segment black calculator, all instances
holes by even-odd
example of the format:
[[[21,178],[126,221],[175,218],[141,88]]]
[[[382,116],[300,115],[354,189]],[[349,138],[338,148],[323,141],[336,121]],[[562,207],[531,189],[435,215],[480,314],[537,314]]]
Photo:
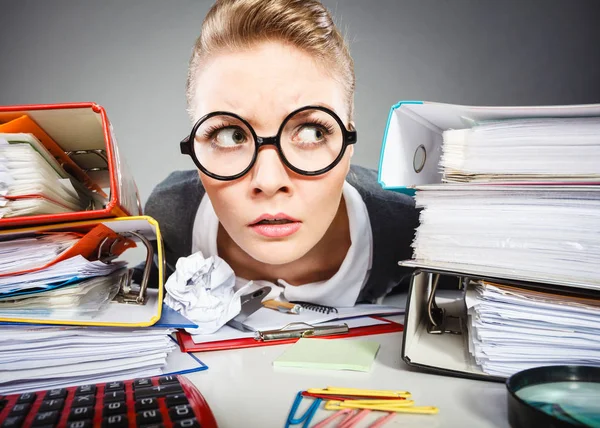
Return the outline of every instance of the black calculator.
[[[142,378],[124,381],[93,384],[19,394],[0,396],[0,427],[5,428],[14,427],[35,428],[65,427],[70,428],[107,427],[132,428],[136,427],[157,428],[182,428],[187,427],[216,428],[217,424],[210,408],[198,389],[184,377],[176,375]]]

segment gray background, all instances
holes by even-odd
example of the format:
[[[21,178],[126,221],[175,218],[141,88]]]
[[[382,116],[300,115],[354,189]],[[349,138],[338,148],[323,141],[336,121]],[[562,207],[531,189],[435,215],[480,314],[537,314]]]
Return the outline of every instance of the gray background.
[[[466,104],[495,105],[565,104],[600,102],[600,2],[593,0],[453,0],[324,0],[351,43],[357,79],[356,102],[356,121],[359,137],[354,163],[376,168],[385,124],[390,106],[399,100],[414,99]],[[0,105],[84,101],[94,101],[104,106],[113,125],[122,151],[138,184],[143,202],[147,199],[153,187],[171,171],[194,167],[190,159],[178,153],[178,143],[192,126],[185,111],[184,86],[189,55],[211,1],[111,0],[94,1],[76,0],[4,0],[0,15]]]

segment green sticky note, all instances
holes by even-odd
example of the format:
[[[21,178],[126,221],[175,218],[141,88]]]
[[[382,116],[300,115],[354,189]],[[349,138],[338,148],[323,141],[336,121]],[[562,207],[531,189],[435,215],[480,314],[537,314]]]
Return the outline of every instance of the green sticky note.
[[[380,347],[379,343],[371,341],[357,341],[321,339],[311,338],[301,338],[273,362],[274,366],[279,367],[291,367],[338,370],[369,371]]]

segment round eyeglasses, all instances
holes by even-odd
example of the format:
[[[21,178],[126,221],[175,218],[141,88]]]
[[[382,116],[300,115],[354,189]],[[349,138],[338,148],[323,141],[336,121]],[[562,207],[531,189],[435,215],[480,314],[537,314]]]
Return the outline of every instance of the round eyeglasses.
[[[330,109],[320,106],[306,106],[293,111],[283,121],[276,135],[272,137],[259,137],[247,121],[234,113],[219,111],[210,113],[200,118],[193,127],[191,133],[180,144],[181,153],[192,157],[195,164],[205,174],[217,180],[232,180],[242,177],[251,169],[256,161],[261,146],[272,145],[276,147],[281,160],[289,169],[301,175],[314,176],[326,173],[335,167],[341,160],[348,146],[357,142],[357,131],[347,129],[339,117]]]

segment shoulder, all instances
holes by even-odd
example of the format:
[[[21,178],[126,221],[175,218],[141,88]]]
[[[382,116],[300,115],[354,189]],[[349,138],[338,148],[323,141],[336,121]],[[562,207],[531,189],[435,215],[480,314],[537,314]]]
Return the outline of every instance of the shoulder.
[[[415,208],[414,199],[408,195],[383,189],[378,181],[377,173],[375,170],[355,165],[351,165],[350,170],[346,178],[349,183],[358,190],[367,205],[374,204],[383,208],[387,206],[393,209],[400,207],[406,208],[409,211],[414,211]]]
[[[155,187],[145,204],[144,213],[154,218],[158,221],[166,246],[179,256],[186,255],[191,251],[191,238],[194,220],[201,200],[205,192],[196,170],[178,171],[172,173]]]
[[[202,185],[197,170],[187,170],[185,171],[174,171],[155,187],[150,197],[151,199],[155,195],[188,190]]]
[[[372,267],[368,282],[361,293],[361,300],[372,302],[378,298],[387,294],[398,285],[406,283],[411,271],[398,265],[398,261],[409,259],[412,254],[411,245],[418,222],[418,211],[415,206],[414,200],[411,196],[383,189],[377,179],[377,173],[373,170],[353,165],[348,173],[347,180],[360,194],[366,206],[370,220],[373,237],[373,256]]]
[[[173,205],[177,206],[186,202],[184,197],[193,194],[199,194],[200,198],[204,193],[204,189],[199,178],[197,171],[190,170],[188,171],[176,171],[172,173],[155,187],[150,195],[146,204],[145,210],[158,211],[165,209],[172,209]]]

